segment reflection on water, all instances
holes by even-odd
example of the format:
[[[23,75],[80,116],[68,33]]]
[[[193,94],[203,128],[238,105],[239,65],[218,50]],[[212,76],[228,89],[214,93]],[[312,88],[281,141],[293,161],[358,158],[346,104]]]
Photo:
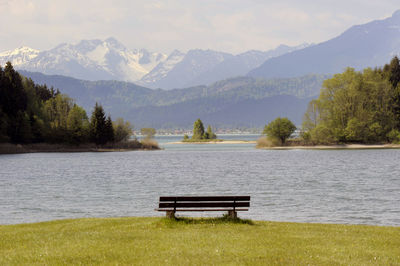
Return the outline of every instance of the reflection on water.
[[[165,149],[160,151],[140,151],[117,153],[46,153],[11,155],[0,155],[0,224],[31,222],[64,218],[124,216],[160,216],[164,214],[153,211],[160,195],[252,195],[250,212],[239,213],[241,217],[264,220],[328,223],[374,224],[400,226],[400,177],[398,179],[400,150],[255,150],[253,144],[192,144],[182,145],[166,144],[175,140],[168,138],[160,142]]]

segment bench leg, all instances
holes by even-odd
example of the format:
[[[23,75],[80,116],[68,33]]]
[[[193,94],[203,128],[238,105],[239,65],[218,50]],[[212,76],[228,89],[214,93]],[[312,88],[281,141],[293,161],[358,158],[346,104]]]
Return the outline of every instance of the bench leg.
[[[228,213],[228,217],[234,219],[238,218],[237,217],[237,212],[232,210],[229,210]]]
[[[167,218],[171,218],[174,219],[175,217],[175,211],[166,211],[166,216]]]

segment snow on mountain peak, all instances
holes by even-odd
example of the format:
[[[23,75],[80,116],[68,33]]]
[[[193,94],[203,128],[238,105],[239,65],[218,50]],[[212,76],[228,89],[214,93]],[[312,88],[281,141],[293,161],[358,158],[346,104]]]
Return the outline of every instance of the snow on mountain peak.
[[[42,72],[48,74],[59,74],[72,76],[77,78],[92,79],[112,79],[130,81],[134,81],[138,80],[148,73],[158,64],[167,58],[166,54],[158,53],[153,53],[143,49],[130,50],[114,38],[111,37],[104,40],[95,39],[93,40],[83,40],[76,44],[62,43],[52,49],[41,52],[28,47],[21,47],[17,49],[0,53],[0,65],[4,65],[7,61],[11,61],[16,68],[25,70]]]
[[[16,66],[23,64],[28,61],[31,60],[36,57],[39,53],[39,51],[29,47],[25,46],[22,46],[16,49],[7,51],[0,53],[0,66],[5,64],[8,61],[12,62],[13,65]]]

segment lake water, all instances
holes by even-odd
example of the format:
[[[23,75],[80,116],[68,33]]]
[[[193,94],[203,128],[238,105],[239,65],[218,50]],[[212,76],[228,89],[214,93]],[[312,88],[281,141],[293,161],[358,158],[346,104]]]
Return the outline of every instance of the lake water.
[[[159,195],[251,195],[251,206],[249,212],[239,212],[240,217],[261,220],[326,223],[363,224],[400,226],[400,150],[256,150],[253,144],[167,144],[183,137],[159,137],[160,144],[165,150],[104,153],[40,153],[32,154],[0,155],[0,224],[11,224],[69,218],[89,217],[142,216],[163,216],[164,213],[155,212]],[[225,136],[224,139],[257,139],[256,134],[246,136]],[[214,212],[195,215],[219,215]],[[190,216],[195,214],[183,213]]]

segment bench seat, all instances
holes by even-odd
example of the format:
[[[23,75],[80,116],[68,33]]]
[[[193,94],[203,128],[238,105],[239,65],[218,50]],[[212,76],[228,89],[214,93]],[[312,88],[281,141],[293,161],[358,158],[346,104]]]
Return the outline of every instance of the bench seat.
[[[155,211],[165,211],[167,217],[174,218],[177,211],[181,212],[187,212],[191,211],[195,212],[216,211],[228,211],[228,215],[233,218],[237,218],[237,211],[247,211],[250,206],[250,196],[162,196],[159,200],[159,206]]]

